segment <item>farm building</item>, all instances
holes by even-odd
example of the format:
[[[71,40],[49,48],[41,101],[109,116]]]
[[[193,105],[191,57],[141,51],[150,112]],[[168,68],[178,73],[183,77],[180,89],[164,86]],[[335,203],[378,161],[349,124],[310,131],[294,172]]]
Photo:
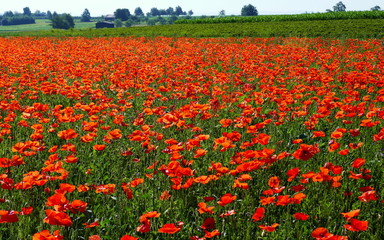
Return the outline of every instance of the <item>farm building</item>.
[[[104,21],[100,21],[102,22],[97,22],[96,24],[96,28],[114,28],[114,23],[112,22]]]
[[[105,21],[115,21],[115,16],[113,14],[109,14],[104,17]]]

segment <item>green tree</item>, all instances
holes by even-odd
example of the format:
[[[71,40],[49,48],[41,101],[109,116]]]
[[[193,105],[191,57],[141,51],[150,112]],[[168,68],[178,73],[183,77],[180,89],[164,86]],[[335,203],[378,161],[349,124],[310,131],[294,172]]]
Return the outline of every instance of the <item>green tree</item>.
[[[151,8],[149,15],[152,16],[160,16],[160,11],[156,8]]]
[[[150,26],[154,26],[156,24],[155,20],[151,19],[148,19],[147,21],[147,25]]]
[[[258,11],[257,11],[256,7],[252,6],[254,5],[248,4],[250,5],[245,5],[241,10],[241,16],[256,16],[258,15]]]
[[[47,17],[48,19],[52,19],[52,15],[51,11],[47,11]]]
[[[34,24],[35,22],[34,18],[32,16],[28,16],[23,14],[18,14],[11,17],[5,17],[2,19],[1,20],[1,25],[5,25],[4,26],[8,25],[12,25],[29,24]]]
[[[125,9],[116,9],[116,11],[114,13],[116,19],[120,19],[121,21],[125,21],[129,19],[130,15],[130,11],[128,9],[124,8]]]
[[[175,9],[175,15],[179,16],[182,15],[186,15],[186,11],[185,13],[180,6],[177,6]]]
[[[179,18],[177,16],[174,15],[170,16],[167,20],[167,24],[172,24]]]
[[[131,27],[134,23],[134,21],[130,19],[128,20],[124,23],[125,28],[126,27]]]
[[[81,17],[81,22],[90,22],[91,20],[91,16],[89,10],[86,8],[82,14]]]
[[[5,13],[4,11],[3,17],[13,17],[14,15],[15,14],[11,11],[6,11]]]
[[[47,18],[47,13],[45,12],[41,12],[40,10],[36,10],[33,14],[34,17],[41,18]]]
[[[119,28],[123,26],[123,23],[121,19],[119,18],[115,20],[115,27]]]
[[[23,15],[30,16],[32,16],[32,13],[30,9],[28,8],[30,7],[26,7],[24,8],[23,9]]]
[[[346,6],[341,2],[343,1],[341,1],[337,3],[333,8],[335,12],[346,11]]]
[[[371,11],[380,11],[381,10],[380,6],[377,5],[373,7],[372,6]]]
[[[135,16],[140,17],[144,16],[144,14],[141,8],[139,7],[137,7],[134,12]]]
[[[171,7],[170,7],[166,10],[166,14],[170,16],[175,14],[174,9]]]
[[[160,23],[158,24],[160,25],[164,25],[168,22],[162,17],[158,17],[156,20],[156,22]]]
[[[54,13],[51,20],[52,22],[52,27],[55,29],[69,29],[74,27],[75,25],[73,17],[69,14],[67,14],[65,13],[60,15],[55,12]]]

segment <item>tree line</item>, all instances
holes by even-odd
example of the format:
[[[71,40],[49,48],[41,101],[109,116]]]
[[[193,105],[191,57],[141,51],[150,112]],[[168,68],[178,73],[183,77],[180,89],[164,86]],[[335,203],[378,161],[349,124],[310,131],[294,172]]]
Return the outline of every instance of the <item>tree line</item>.
[[[166,9],[151,8],[145,15],[143,11],[139,6],[135,9],[133,14],[130,13],[129,9],[123,8],[116,9],[114,13],[116,27],[121,27],[123,24],[128,27],[136,23],[144,22],[148,25],[163,24],[171,24],[181,16],[188,19],[194,14],[192,10],[185,12],[180,6],[174,7],[176,8],[170,7]],[[25,7],[22,13],[14,13],[11,11],[6,11],[0,18],[0,25],[5,25],[31,24],[35,23],[35,19],[49,19],[53,28],[64,29],[74,28],[75,24],[73,17],[69,14],[63,13],[64,14],[52,13],[50,11],[44,12],[37,10],[33,13],[30,11],[29,7]],[[258,11],[255,6],[249,4],[243,6],[241,10],[241,16],[258,16]],[[341,1],[334,5],[332,9],[326,9],[327,12],[333,12],[346,11],[346,5]],[[92,18],[88,9],[85,9],[80,18],[80,22],[90,22]],[[373,11],[379,11],[382,9],[377,5],[369,9]],[[219,16],[225,16],[225,11],[221,9]],[[162,17],[166,16],[166,18]]]
[[[115,22],[115,27],[122,27],[124,23],[125,27],[128,27],[134,24],[138,24],[144,21],[146,25],[155,25],[157,24],[162,25],[167,24],[171,24],[175,21],[180,17],[189,18],[193,15],[192,9],[187,12],[183,11],[183,10],[180,6],[174,7],[176,8],[170,7],[166,9],[151,8],[145,15],[142,9],[138,7],[134,10],[133,15],[127,8],[118,9],[114,12]]]
[[[28,7],[24,7],[22,15],[21,13],[14,13],[11,11],[6,11],[0,18],[0,24],[4,26],[12,25],[29,24],[33,24],[35,23],[35,19],[32,16],[32,14],[29,8]]]
[[[241,16],[257,16],[258,14],[256,7],[250,4],[243,6],[243,7],[241,11]],[[328,9],[326,9],[326,12],[342,12],[347,10],[346,5],[341,1],[337,3],[331,8],[334,10]],[[377,5],[369,9],[372,11],[380,11],[381,9],[381,7]]]

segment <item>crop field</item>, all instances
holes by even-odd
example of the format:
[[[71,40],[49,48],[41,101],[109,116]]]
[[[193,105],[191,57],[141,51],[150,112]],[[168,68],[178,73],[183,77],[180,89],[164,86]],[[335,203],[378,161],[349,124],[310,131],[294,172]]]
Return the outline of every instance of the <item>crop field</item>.
[[[302,21],[325,20],[341,20],[364,19],[384,19],[384,11],[343,11],[339,12],[312,13],[301,14],[279,15],[270,15],[248,16],[237,16],[215,17],[184,19],[177,20],[175,23],[190,24],[200,24],[219,23],[223,23],[248,22],[246,23],[255,22],[273,22],[296,21]]]
[[[7,37],[0,40],[0,240],[84,239],[88,240],[109,239],[131,240],[138,239],[304,239],[384,239],[383,221],[384,187],[384,45],[381,39],[360,40],[354,39],[339,40],[320,38],[221,38],[109,37],[88,38],[82,37]]]
[[[313,38],[317,37],[346,39],[351,38],[367,39],[374,38],[384,38],[384,19],[353,19],[349,20],[323,20],[301,21],[291,21],[249,22],[217,23],[195,24],[177,24],[153,26],[127,27],[107,29],[98,29],[84,28],[77,24],[75,26],[79,28],[68,30],[41,30],[29,31],[28,28],[33,26],[20,25],[20,28],[24,27],[24,31],[2,31],[0,26],[0,36],[8,37],[11,36],[48,37],[121,37],[125,36],[148,37],[156,37],[160,36],[165,37],[230,37],[244,38],[242,37],[261,37],[265,38],[274,37],[308,37]]]

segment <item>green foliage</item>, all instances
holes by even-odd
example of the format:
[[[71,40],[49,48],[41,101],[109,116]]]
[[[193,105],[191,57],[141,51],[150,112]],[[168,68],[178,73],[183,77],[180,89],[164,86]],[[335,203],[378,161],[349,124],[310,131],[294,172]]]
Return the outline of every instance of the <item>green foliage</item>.
[[[159,16],[163,16],[167,15],[169,16],[174,15],[179,16],[183,15],[187,15],[188,14],[184,11],[182,9],[180,6],[178,6],[174,9],[171,7],[170,7],[167,9],[159,9],[155,7],[153,8],[151,8],[150,12],[147,13],[147,16],[151,16],[154,17]],[[193,15],[193,12],[192,13]]]
[[[74,28],[75,25],[73,17],[69,14],[63,13],[65,14],[58,15],[60,14],[53,14],[51,21],[52,21],[52,27],[55,29],[67,29]]]
[[[51,11],[47,11],[47,17],[48,19],[52,19],[53,15],[52,15]]]
[[[175,15],[179,16],[180,15],[186,15],[186,12],[182,10],[183,9],[179,6],[178,5],[175,9]]]
[[[256,7],[252,6],[254,5],[248,4],[250,5],[246,5],[242,8],[241,12],[241,16],[256,16],[258,15],[258,11],[257,11]]]
[[[24,15],[18,14],[19,15],[14,15],[11,17],[4,17],[1,21],[1,25],[6,26],[13,25],[30,24],[34,24],[35,22],[35,21],[33,17],[28,15]]]
[[[134,12],[135,16],[141,17],[145,15],[144,14],[141,8],[139,7],[137,7]]]
[[[5,13],[4,11],[3,17],[13,17],[14,15],[15,14],[11,11],[6,11]]]
[[[303,21],[326,20],[363,19],[384,19],[384,11],[347,11],[342,12],[337,12],[315,13],[302,14],[288,15],[272,15],[250,16],[236,16],[221,18],[194,18],[189,20],[183,19],[178,20],[174,23],[179,24],[197,24],[220,23],[234,23],[238,22],[242,23],[261,22],[271,22],[294,21]]]
[[[154,26],[156,23],[156,21],[152,19],[150,19],[147,21],[147,25],[150,26]]]
[[[24,9],[23,7],[23,14],[28,16],[32,16],[31,9],[30,11],[29,7],[25,7]]]
[[[116,19],[121,19],[119,20],[124,21],[128,20],[131,15],[129,10],[125,8],[123,9],[116,9],[116,11],[114,13]]]
[[[81,17],[81,22],[90,22],[91,20],[91,16],[89,10],[86,8],[82,14]]]
[[[149,15],[152,16],[160,16],[161,15],[160,11],[156,8],[151,8]]]
[[[115,27],[119,28],[122,27],[123,23],[121,19],[116,19],[115,22]]]
[[[131,27],[134,23],[134,21],[132,20],[126,20],[128,21],[124,22],[124,26],[127,27]]]
[[[346,11],[346,7],[341,1],[337,3],[333,8],[335,12],[342,12]]]
[[[57,31],[16,32],[1,33],[4,36],[75,36],[94,37],[117,36],[143,36],[152,37],[157,36],[180,37],[270,37],[287,36],[310,37],[343,38],[359,38],[363,39],[370,38],[384,38],[384,19],[365,19],[361,20],[345,20],[313,21],[268,22],[242,23],[208,24],[180,24],[126,28],[104,29],[80,29],[69,32],[57,30]],[[147,24],[157,24],[154,20],[150,19]]]
[[[358,11],[356,12],[338,12],[311,14],[285,15],[276,15],[249,17],[232,17],[193,19],[179,19],[175,16],[160,18],[139,18],[135,16],[131,18],[135,24],[147,24],[148,26],[138,28],[108,29],[88,29],[96,27],[87,23],[76,23],[77,30],[69,32],[55,31],[45,31],[33,32],[37,30],[49,29],[42,26],[34,28],[26,26],[19,29],[13,28],[7,30],[7,27],[0,27],[1,36],[84,36],[89,37],[112,36],[163,36],[178,37],[182,36],[195,37],[266,37],[287,36],[310,37],[345,38],[382,38],[384,35],[384,11]],[[171,25],[157,26],[163,24],[170,24],[174,22],[179,24]],[[59,16],[54,12],[55,20]],[[192,23],[206,23],[204,24],[190,24]],[[4,32],[13,30],[18,32]],[[85,27],[88,30],[80,30]],[[128,25],[133,24],[130,20]],[[19,32],[27,30],[29,32]]]

